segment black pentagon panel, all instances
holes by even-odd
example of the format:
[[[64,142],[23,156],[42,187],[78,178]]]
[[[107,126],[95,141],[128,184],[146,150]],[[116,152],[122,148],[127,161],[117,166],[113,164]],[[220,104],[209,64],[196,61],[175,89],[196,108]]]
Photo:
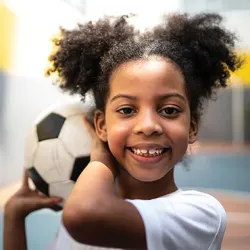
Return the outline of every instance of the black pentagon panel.
[[[49,196],[49,185],[47,184],[36,170],[34,167],[27,169],[30,178],[31,178],[34,184],[39,191],[48,196]]]
[[[75,159],[74,165],[72,171],[70,179],[71,180],[75,182],[76,182],[76,181],[81,173],[88,164],[90,161],[90,156],[86,156],[84,157],[80,157]]]
[[[66,119],[62,116],[55,113],[52,113],[47,116],[41,121],[37,124],[37,130],[38,140],[39,142],[44,140],[58,138],[59,135],[63,125]]]

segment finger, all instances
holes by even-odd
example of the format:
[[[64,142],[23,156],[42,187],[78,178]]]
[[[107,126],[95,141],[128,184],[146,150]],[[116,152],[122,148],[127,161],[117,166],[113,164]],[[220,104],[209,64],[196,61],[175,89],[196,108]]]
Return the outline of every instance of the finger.
[[[29,178],[28,171],[26,170],[24,170],[23,177],[22,186],[25,187],[29,188],[29,181],[28,183]]]
[[[56,205],[49,207],[51,209],[55,211],[61,211],[62,210],[62,206]]]
[[[94,118],[95,114],[95,110],[93,110],[89,112],[84,116],[87,121],[89,122],[93,129],[95,129]]]
[[[49,208],[54,206],[62,202],[63,200],[62,198],[58,197],[42,197],[42,199],[39,199],[37,202],[37,206],[40,208]]]
[[[95,130],[88,120],[84,117],[83,116],[83,121],[87,129],[92,137],[93,138],[95,138],[97,136]]]
[[[44,194],[40,192],[36,187],[33,191],[38,194],[42,196],[44,196]]]
[[[63,201],[63,198],[58,196],[50,196],[49,198],[59,202],[59,203]]]

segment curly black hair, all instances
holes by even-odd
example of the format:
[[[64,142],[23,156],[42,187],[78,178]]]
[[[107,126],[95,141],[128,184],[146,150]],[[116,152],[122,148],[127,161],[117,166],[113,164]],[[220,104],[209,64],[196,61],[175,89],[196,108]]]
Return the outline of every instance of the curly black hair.
[[[74,30],[68,30],[61,28],[59,36],[53,39],[55,49],[49,57],[50,65],[46,72],[47,77],[55,73],[57,77],[56,81],[62,89],[69,91],[73,94],[78,93],[84,97],[89,90],[93,91],[97,109],[104,110],[106,101],[109,93],[109,78],[113,71],[121,64],[130,61],[155,55],[170,59],[179,66],[184,76],[186,86],[186,90],[190,105],[191,118],[199,121],[203,108],[204,100],[211,98],[214,91],[221,87],[226,87],[230,72],[238,69],[242,63],[242,59],[238,57],[235,51],[235,46],[236,36],[222,26],[222,18],[219,14],[203,13],[192,16],[187,14],[173,14],[165,17],[162,23],[150,30],[143,32],[138,31],[127,22],[128,16],[122,16],[115,18],[103,18],[94,23],[90,22],[82,25],[78,25]]]

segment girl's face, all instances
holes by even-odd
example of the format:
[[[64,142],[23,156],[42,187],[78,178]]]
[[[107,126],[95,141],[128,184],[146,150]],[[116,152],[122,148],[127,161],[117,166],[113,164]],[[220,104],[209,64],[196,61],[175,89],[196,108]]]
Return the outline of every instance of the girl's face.
[[[108,142],[111,151],[116,159],[127,171],[132,176],[139,181],[150,182],[158,180],[165,176],[183,157],[187,149],[188,144],[196,141],[197,131],[197,125],[190,122],[190,114],[189,103],[185,91],[184,78],[179,68],[169,60],[159,57],[151,57],[148,59],[144,59],[128,62],[121,65],[112,73],[110,80],[110,92],[103,117],[103,121],[99,121],[101,133],[101,139]]]

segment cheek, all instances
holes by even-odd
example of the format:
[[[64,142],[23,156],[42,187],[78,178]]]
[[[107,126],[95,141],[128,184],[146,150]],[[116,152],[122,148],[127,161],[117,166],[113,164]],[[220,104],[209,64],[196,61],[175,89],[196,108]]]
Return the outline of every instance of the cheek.
[[[109,147],[112,153],[115,157],[121,154],[122,152],[121,148],[122,146],[122,150],[126,144],[126,139],[128,135],[128,131],[129,131],[127,126],[119,125],[115,125],[114,123],[114,125],[107,128],[107,136]]]
[[[189,124],[186,122],[182,122],[184,123],[177,123],[171,126],[170,125],[168,129],[169,133],[170,138],[171,136],[172,141],[176,146],[177,144],[181,152],[187,151],[186,150],[188,146],[189,136]]]

